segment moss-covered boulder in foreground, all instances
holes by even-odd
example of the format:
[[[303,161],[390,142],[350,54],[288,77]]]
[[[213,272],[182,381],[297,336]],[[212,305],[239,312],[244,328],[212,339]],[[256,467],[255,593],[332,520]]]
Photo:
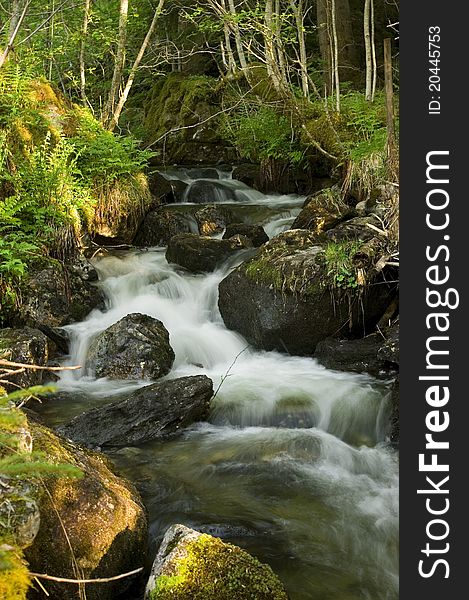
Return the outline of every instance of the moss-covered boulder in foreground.
[[[103,456],[69,443],[44,427],[31,423],[34,449],[44,452],[45,460],[57,464],[66,463],[77,467],[84,473],[82,478],[55,477],[45,480],[45,489],[39,501],[41,525],[33,544],[24,552],[32,571],[64,578],[105,578],[115,576],[143,566],[145,558],[147,538],[147,522],[145,512],[137,493],[133,486],[113,472],[110,462]],[[132,580],[128,578],[103,585],[85,585],[87,600],[113,600],[126,589]],[[82,598],[77,585],[46,581],[43,584],[53,600],[73,600]],[[44,598],[44,593],[38,590],[30,592],[29,599]]]
[[[174,525],[167,530],[154,563],[146,591],[144,600],[289,600],[282,584],[269,566],[261,563],[239,547],[224,542],[220,539],[188,528],[182,525]]]

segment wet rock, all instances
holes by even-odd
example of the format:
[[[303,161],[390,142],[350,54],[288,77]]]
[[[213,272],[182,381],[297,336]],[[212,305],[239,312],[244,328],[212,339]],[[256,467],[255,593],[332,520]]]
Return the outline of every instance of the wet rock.
[[[334,227],[344,220],[352,217],[354,213],[351,210],[343,201],[341,192],[338,187],[332,187],[321,191],[306,200],[300,213],[293,223],[291,229],[306,229],[311,231],[318,235]]]
[[[232,212],[227,208],[223,206],[209,205],[195,212],[194,216],[198,225],[199,233],[203,236],[208,236],[222,232],[225,228],[234,218]]]
[[[325,235],[328,241],[338,243],[350,240],[357,240],[367,242],[376,237],[377,233],[373,228],[374,226],[382,230],[382,223],[374,214],[366,216],[353,218],[337,225],[332,229],[326,232]]]
[[[375,376],[379,375],[384,366],[378,355],[379,350],[383,342],[382,336],[377,334],[371,334],[364,338],[355,340],[337,339],[329,337],[318,343],[314,355],[324,366],[331,369],[356,372],[360,373],[367,372]]]
[[[49,356],[49,346],[47,337],[40,331],[36,329],[26,327],[22,329],[16,329],[8,328],[0,330],[0,358],[13,362],[40,366],[44,367],[47,363]],[[42,384],[44,371],[40,370],[26,369],[25,372],[9,377],[9,381],[16,386],[28,387]]]
[[[268,350],[274,349],[300,355],[311,355],[320,341],[343,332],[352,337],[361,337],[372,330],[389,303],[389,297],[395,287],[379,279],[380,285],[370,285],[350,289],[345,293],[331,294],[331,280],[323,246],[316,244],[316,234],[302,230],[292,230],[281,234],[262,246],[251,259],[243,263],[221,282],[219,288],[219,309],[227,327],[241,333],[256,347]],[[369,283],[374,282],[371,273]]]
[[[187,174],[190,178],[197,179],[213,179],[217,180],[220,178],[218,170],[212,167],[194,167],[186,170]]]
[[[161,322],[147,315],[136,313],[131,313],[98,335],[90,345],[86,365],[87,369],[93,371],[98,378],[105,377],[112,379],[154,379],[166,375],[170,370],[174,361],[174,353],[169,342],[169,333]]]
[[[221,240],[203,236],[198,236],[194,234],[181,234],[175,236],[170,240],[166,254],[166,258],[169,263],[173,263],[185,268],[190,271],[195,273],[202,272],[210,272],[240,250],[247,247],[246,243],[239,239]]]
[[[166,178],[158,171],[154,171],[148,175],[148,186],[151,194],[158,199],[161,203],[170,203],[174,202],[173,188],[170,180]]]
[[[101,290],[96,286],[97,276],[96,272],[90,264],[85,268],[83,262],[64,265],[57,261],[50,260],[35,268],[26,279],[22,291],[22,303],[14,319],[14,324],[35,327],[46,325],[51,328],[58,327],[83,320],[94,308],[104,308],[104,296]]]
[[[0,477],[0,523],[3,527],[7,527],[10,540],[16,546],[23,549],[30,545],[34,540],[39,530],[40,524],[40,512],[37,500],[38,492],[38,487],[31,482],[24,481],[16,478],[8,478]]]
[[[101,407],[95,408],[76,417],[68,424],[59,428],[61,434],[77,442],[91,447],[139,445],[151,440],[168,438],[176,436],[192,423],[203,420],[207,417],[213,390],[212,381],[204,375],[159,382],[140,389],[127,398]]]
[[[243,223],[230,223],[226,228],[223,239],[229,239],[237,235],[243,236],[249,239],[254,247],[258,247],[269,241],[269,238],[263,228],[258,225],[251,225]]]
[[[142,247],[161,246],[166,246],[171,238],[175,235],[182,233],[190,232],[190,226],[187,220],[180,214],[171,209],[165,207],[161,207],[148,213],[139,228],[133,242],[134,245]]]
[[[260,166],[255,164],[251,164],[245,163],[246,164],[237,165],[233,170],[232,175],[233,179],[240,181],[251,187],[255,189],[259,189],[260,171]]]
[[[385,331],[386,340],[381,346],[378,352],[378,355],[381,360],[394,365],[399,366],[399,321],[398,321]]]
[[[105,457],[67,442],[46,428],[36,424],[31,424],[35,450],[44,452],[46,461],[56,464],[68,464],[79,468],[83,474],[81,478],[61,476],[47,479],[44,484],[47,490],[38,498],[40,513],[40,527],[33,543],[24,553],[32,571],[75,579],[78,573],[81,578],[102,578],[111,577],[144,566],[147,540],[147,524],[145,510],[133,485],[114,474],[112,465]],[[100,585],[85,585],[87,600],[113,600],[127,589],[133,578],[129,578]],[[51,598],[55,600],[78,600],[83,597],[77,586],[58,582],[47,582],[46,586]],[[27,597],[33,600],[45,597],[37,586]]]
[[[217,180],[199,180],[192,183],[188,189],[185,198],[186,202],[192,202],[198,204],[205,204],[229,202],[238,201],[240,198],[236,192],[236,188],[232,185],[230,181]]]
[[[57,327],[50,327],[44,324],[38,324],[38,329],[53,343],[54,351],[63,354],[68,354],[69,352],[70,337],[66,329],[61,328]]]
[[[208,600],[268,600],[287,600],[288,597],[280,581],[269,566],[262,563],[240,548],[215,537],[194,530],[178,524],[172,526],[167,530],[155,559],[145,593],[145,600],[165,600],[172,598],[187,600],[198,597]]]

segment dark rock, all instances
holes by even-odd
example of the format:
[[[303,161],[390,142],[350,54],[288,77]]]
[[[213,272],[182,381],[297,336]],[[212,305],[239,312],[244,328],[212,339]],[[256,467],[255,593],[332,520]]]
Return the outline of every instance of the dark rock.
[[[197,167],[195,168],[190,168],[186,171],[188,176],[193,179],[212,179],[219,180],[219,173],[216,168],[210,167]]]
[[[237,235],[243,236],[249,239],[254,247],[258,247],[269,241],[269,239],[266,233],[262,227],[258,225],[251,225],[243,223],[230,223],[226,228],[223,239],[229,239]]]
[[[140,247],[157,246],[165,246],[173,236],[181,233],[190,232],[190,226],[187,220],[180,214],[171,209],[163,207],[149,212],[140,226],[134,239],[133,244]]]
[[[22,291],[22,303],[14,319],[14,324],[36,327],[43,325],[53,328],[83,320],[94,308],[104,308],[104,296],[102,292],[95,284],[96,272],[91,266],[84,272],[82,264],[78,266],[63,265],[57,261],[49,261],[48,263],[32,271],[25,281]]]
[[[378,218],[374,215],[368,215],[370,216],[356,217],[351,219],[337,225],[332,229],[328,230],[325,234],[327,240],[337,243],[352,240],[359,240],[365,242],[369,241],[376,237],[377,233],[369,224],[382,230],[382,224]]]
[[[183,429],[195,422],[203,420],[207,417],[213,390],[212,381],[204,375],[158,382],[140,389],[127,398],[104,406],[95,408],[76,417],[68,424],[59,428],[60,433],[76,442],[92,447],[112,446],[116,447],[142,444],[150,440],[171,438],[181,433]]]
[[[208,236],[222,232],[225,228],[227,224],[233,220],[233,214],[226,206],[208,205],[195,212],[194,216],[196,221],[197,221],[199,232],[202,236]]]
[[[177,524],[170,527],[166,532],[153,565],[145,593],[145,600],[154,598],[154,590],[158,588],[158,580],[164,577],[165,589],[170,597],[193,598],[197,596],[206,600],[225,600],[233,598],[239,600],[288,600],[288,597],[280,581],[269,566],[262,563],[237,546],[224,542],[220,539]],[[175,589],[170,589],[172,583]]]
[[[39,330],[26,327],[22,329],[16,329],[8,328],[0,330],[0,358],[14,362],[30,365],[45,366],[49,357],[49,349],[47,337]],[[42,384],[44,371],[40,370],[26,369],[24,373],[20,373],[8,378],[14,385],[11,389],[17,389],[16,386],[27,387]]]
[[[250,198],[245,194],[252,190],[247,186],[243,186],[231,180],[197,180],[192,183],[187,190],[184,201],[199,204],[225,203],[229,202],[246,201]]]
[[[50,341],[54,344],[59,353],[68,354],[69,350],[70,338],[68,333],[65,329],[56,327],[57,328],[50,327],[44,324],[38,324],[38,329],[48,337]]]
[[[148,175],[148,183],[149,189],[152,195],[157,198],[160,202],[165,203],[169,203],[174,202],[173,188],[170,180],[165,178],[159,171],[154,171]]]
[[[98,335],[90,345],[86,365],[87,369],[93,371],[97,377],[107,377],[113,379],[142,379],[147,378],[154,379],[166,375],[171,369],[174,359],[174,353],[169,343],[169,334],[161,322],[147,315],[136,313],[131,313]]]
[[[188,187],[188,183],[180,180],[175,179],[170,181],[174,198],[174,202],[178,203],[183,202],[185,198],[185,194]]]
[[[237,166],[233,169],[232,178],[241,182],[255,189],[259,189],[260,169],[259,165],[246,163]]]
[[[301,355],[311,355],[320,341],[343,332],[353,337],[360,337],[371,331],[389,303],[389,297],[395,287],[379,279],[380,285],[367,285],[360,290],[351,289],[345,294],[338,292],[331,294],[330,281],[323,247],[315,244],[316,236],[311,231],[293,230],[282,233],[260,248],[252,258],[238,267],[222,281],[219,287],[219,309],[227,327],[241,333],[256,347],[268,350],[274,349]]]
[[[325,367],[337,370],[357,372],[367,372],[377,377],[383,368],[383,362],[378,357],[378,351],[382,344],[383,340],[382,336],[376,334],[372,334],[364,338],[355,340],[341,340],[329,337],[319,342],[316,347],[314,355]]]
[[[173,263],[185,268],[190,271],[195,273],[200,272],[210,272],[240,250],[247,247],[245,243],[239,239],[222,240],[191,234],[181,234],[175,236],[170,240],[166,254],[166,258],[169,263]]]
[[[328,189],[324,189],[305,201],[302,210],[293,223],[290,229],[307,229],[319,235],[323,232],[333,228],[345,219],[351,218],[354,214],[349,207],[343,202],[341,193],[339,187],[333,187]]]
[[[30,423],[35,449],[44,453],[46,462],[76,466],[82,473],[82,478],[62,476],[48,478],[44,485],[48,489],[38,498],[40,513],[40,527],[32,545],[24,551],[31,571],[75,579],[78,571],[81,578],[107,578],[136,569],[144,565],[147,543],[147,522],[144,508],[136,490],[130,483],[116,475],[110,462],[104,456],[79,447],[62,439],[48,429],[37,424]],[[86,586],[86,599],[91,600],[113,600],[128,589],[132,577],[99,585]],[[56,600],[78,600],[83,597],[77,585],[48,581],[47,587],[50,597]],[[38,586],[27,594],[31,600],[41,599],[45,596]]]
[[[386,340],[380,347],[378,352],[378,356],[381,360],[399,366],[399,321],[398,321],[385,331]]]

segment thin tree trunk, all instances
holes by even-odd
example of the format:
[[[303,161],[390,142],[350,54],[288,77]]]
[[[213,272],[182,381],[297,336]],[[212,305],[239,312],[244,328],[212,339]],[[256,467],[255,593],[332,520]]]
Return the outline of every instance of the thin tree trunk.
[[[370,26],[370,8],[371,0],[365,0],[364,7],[364,16],[363,21],[365,50],[366,72],[366,76],[365,97],[367,101],[371,101],[372,97],[372,53],[371,49]]]
[[[31,0],[28,0],[25,4],[23,9],[21,12],[21,6],[19,2],[15,2],[14,8],[16,12],[14,12],[12,16],[12,20],[10,24],[9,33],[9,38],[6,46],[4,50],[0,56],[0,67],[1,69],[6,62],[10,53],[14,46],[15,41],[20,29],[23,22],[25,18],[29,7],[31,3]]]
[[[228,0],[229,7],[230,13],[233,18],[232,29],[234,34],[237,52],[241,68],[246,76],[248,72],[248,66],[243,46],[240,29],[238,24],[236,20],[237,15],[234,0]]]
[[[118,43],[113,75],[111,85],[107,102],[104,109],[102,121],[106,125],[114,113],[117,100],[119,96],[119,91],[121,86],[123,73],[124,69],[127,37],[128,7],[128,0],[120,0],[119,26]]]
[[[227,68],[229,73],[231,74],[235,73],[236,69],[236,62],[232,48],[231,43],[231,33],[230,26],[225,17],[223,20],[223,27],[224,31],[225,43],[227,58]],[[226,7],[225,0],[220,0],[224,11],[226,12]]]
[[[85,52],[87,35],[90,17],[90,6],[91,0],[85,0],[84,7],[84,13],[82,29],[80,43],[79,62],[80,78],[80,91],[83,104],[87,106],[88,102],[86,92],[86,82],[85,59]]]
[[[159,0],[159,4],[155,10],[153,18],[144,40],[140,48],[136,58],[133,64],[124,89],[121,94],[107,129],[113,131],[117,125],[123,108],[133,84],[141,62],[151,39],[158,19],[163,9],[166,0]]]
[[[264,37],[265,57],[267,71],[273,83],[275,88],[278,92],[283,93],[284,89],[282,83],[282,78],[278,63],[278,56],[276,51],[275,36],[275,30],[273,20],[273,0],[266,0],[264,17],[265,29]]]
[[[337,112],[340,112],[340,90],[339,67],[339,57],[338,38],[337,34],[336,13],[336,4],[335,0],[331,0],[331,21],[333,41],[333,66],[335,86],[336,102],[336,108]]]
[[[309,98],[309,81],[307,67],[307,55],[304,30],[304,9],[303,0],[298,0],[298,5],[296,0],[291,0],[290,4],[295,18],[299,48],[300,68],[302,87],[304,97]]]
[[[377,82],[377,60],[376,55],[375,32],[375,25],[374,4],[374,0],[371,0],[371,11],[370,15],[371,23],[371,42],[372,64],[372,83],[371,100],[373,103],[375,97]]]

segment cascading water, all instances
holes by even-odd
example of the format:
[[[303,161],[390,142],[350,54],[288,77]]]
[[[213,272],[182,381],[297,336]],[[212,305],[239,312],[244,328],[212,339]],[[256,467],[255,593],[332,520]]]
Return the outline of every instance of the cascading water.
[[[169,525],[178,521],[237,543],[272,565],[285,583],[292,600],[393,600],[397,598],[398,538],[398,471],[396,454],[385,442],[389,410],[387,385],[370,377],[329,371],[314,360],[251,349],[241,336],[225,328],[217,308],[217,286],[233,266],[227,265],[208,275],[193,275],[176,270],[166,262],[162,248],[145,251],[133,251],[98,259],[95,264],[109,303],[105,311],[93,311],[85,321],[68,327],[72,340],[70,364],[84,364],[90,339],[127,314],[138,312],[160,319],[168,330],[176,358],[169,378],[205,373],[213,380],[216,391],[209,422],[196,425],[175,440],[116,450],[110,453],[117,464],[139,486],[150,515],[152,540],[155,545]],[[83,371],[63,373],[59,387],[77,401],[73,405],[50,401],[43,406],[53,424],[63,421],[93,403],[106,402],[146,382],[110,382]],[[272,230],[281,226],[278,212],[271,221]],[[275,203],[271,197],[258,203]]]

